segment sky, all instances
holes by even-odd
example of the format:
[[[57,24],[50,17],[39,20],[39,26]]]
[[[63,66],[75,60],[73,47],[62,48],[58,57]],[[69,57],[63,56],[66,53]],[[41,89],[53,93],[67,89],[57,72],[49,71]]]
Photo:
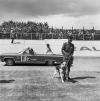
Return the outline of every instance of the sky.
[[[73,27],[74,28],[83,28],[83,25],[85,29],[86,28],[90,29],[94,27],[96,29],[100,29],[100,0],[0,0],[0,23],[11,20],[16,21],[21,21],[28,22],[26,21],[44,22],[48,22],[49,26],[51,27],[53,26],[55,28],[68,28],[68,29]]]

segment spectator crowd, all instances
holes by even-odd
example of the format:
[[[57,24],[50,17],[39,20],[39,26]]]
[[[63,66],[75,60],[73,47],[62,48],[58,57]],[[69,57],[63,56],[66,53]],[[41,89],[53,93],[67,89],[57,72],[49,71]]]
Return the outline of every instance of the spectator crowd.
[[[81,29],[74,29],[73,27],[70,29],[64,29],[63,26],[60,30],[60,28],[56,28],[50,27],[49,26],[47,22],[42,23],[44,22],[34,22],[30,21],[26,22],[19,22],[9,21],[7,22],[3,22],[0,26],[0,39],[4,39],[5,38],[9,39],[11,38],[11,34],[13,31],[14,35],[14,38],[19,39],[38,39],[36,40],[41,39],[67,39],[69,35],[72,35],[74,40],[100,40],[100,31],[95,30],[94,27],[90,29],[84,29],[84,27]]]

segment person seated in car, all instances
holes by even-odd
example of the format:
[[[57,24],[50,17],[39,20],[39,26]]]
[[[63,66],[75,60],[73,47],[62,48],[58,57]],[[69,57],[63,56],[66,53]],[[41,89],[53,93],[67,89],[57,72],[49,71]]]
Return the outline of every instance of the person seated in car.
[[[34,55],[34,52],[32,48],[29,49],[29,54]]]
[[[34,55],[34,52],[32,48],[28,47],[28,49],[27,47],[23,53],[23,55],[28,54]]]

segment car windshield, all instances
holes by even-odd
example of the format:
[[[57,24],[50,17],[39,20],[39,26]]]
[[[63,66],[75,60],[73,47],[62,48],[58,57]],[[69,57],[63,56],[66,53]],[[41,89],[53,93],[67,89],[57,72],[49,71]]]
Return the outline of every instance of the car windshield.
[[[17,53],[21,54],[23,53],[23,50]]]

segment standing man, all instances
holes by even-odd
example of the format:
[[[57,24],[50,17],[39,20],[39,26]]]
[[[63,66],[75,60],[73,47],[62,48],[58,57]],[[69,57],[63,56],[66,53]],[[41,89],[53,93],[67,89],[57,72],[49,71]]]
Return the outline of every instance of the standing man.
[[[11,43],[14,43],[14,34],[15,36],[13,29],[11,27],[11,40],[12,38]]]
[[[67,68],[66,66],[67,71],[67,78],[64,79],[70,80],[70,79],[69,75],[71,66],[73,62],[73,58],[74,48],[74,44],[72,42],[72,36],[69,36],[68,38],[68,42],[65,42],[63,45],[61,50],[63,55],[63,62],[64,60],[67,64]],[[64,72],[66,73],[66,71]],[[66,74],[65,74],[65,75],[66,75]]]

